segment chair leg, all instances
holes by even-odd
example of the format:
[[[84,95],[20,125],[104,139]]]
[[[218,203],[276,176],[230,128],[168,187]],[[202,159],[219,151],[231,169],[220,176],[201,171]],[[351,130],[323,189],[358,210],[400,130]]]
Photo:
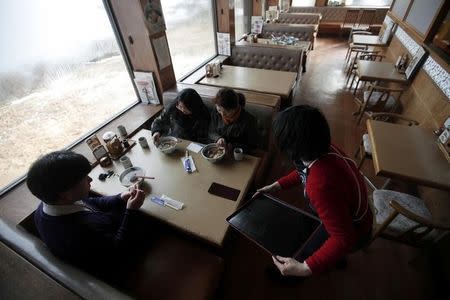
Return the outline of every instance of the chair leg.
[[[383,185],[380,189],[387,189],[387,188],[390,184],[392,182],[391,178],[390,178],[386,180]]]
[[[398,211],[394,210],[389,216],[373,234],[370,243],[380,235],[386,228],[396,217],[399,213]]]
[[[360,81],[359,77],[356,84],[353,94],[354,95],[356,95],[356,92],[358,88]],[[353,81],[356,77],[356,73],[355,75]],[[352,84],[353,86],[353,82],[352,80]]]

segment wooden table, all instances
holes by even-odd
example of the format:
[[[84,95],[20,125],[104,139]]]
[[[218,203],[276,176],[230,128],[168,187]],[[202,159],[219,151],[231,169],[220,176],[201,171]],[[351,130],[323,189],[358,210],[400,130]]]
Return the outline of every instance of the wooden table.
[[[357,65],[356,75],[358,76],[358,80],[354,92],[355,93],[358,87],[360,81],[380,81],[401,83],[403,84],[409,82],[404,74],[399,73],[393,64],[389,62],[368,61],[362,60],[358,60]]]
[[[252,68],[224,65],[220,76],[215,78],[213,77],[204,77],[200,82],[200,84],[223,87],[228,87],[232,88],[259,92],[278,95],[285,99],[288,99],[296,81],[297,74],[293,72],[278,71]]]
[[[387,44],[381,42],[378,35],[362,35],[355,34],[352,38],[354,46],[355,45],[375,46],[380,47],[387,47]]]
[[[144,135],[150,143],[150,149],[144,149],[136,144],[127,155],[135,166],[139,166],[145,170],[147,176],[154,176],[156,180],[146,180],[143,188],[148,194],[141,210],[148,214],[182,230],[204,239],[218,246],[222,246],[228,225],[225,219],[234,212],[245,195],[259,164],[259,158],[247,155],[242,161],[226,160],[214,165],[203,158],[200,153],[191,153],[198,171],[191,174],[185,172],[181,162],[185,149],[190,142],[184,141],[177,145],[177,149],[174,153],[166,155],[157,150],[151,141],[151,132],[144,129],[131,138],[135,140]],[[91,184],[93,191],[103,195],[113,195],[123,192],[126,188],[121,185],[118,176],[112,176],[103,182],[98,179],[98,175],[112,169],[118,175],[124,170],[121,164],[115,160],[113,167],[109,168],[95,167],[90,174],[93,180]],[[240,194],[236,202],[213,195],[207,192],[212,182],[216,182],[240,190]],[[150,201],[150,194],[160,196],[164,194],[185,204],[184,208],[178,211],[171,208],[158,205]]]
[[[306,66],[307,56],[312,47],[312,43],[309,41],[298,41],[296,44],[292,45],[284,45],[275,43],[274,41],[270,39],[258,38],[257,43],[253,43],[248,41],[244,41],[242,40],[236,43],[236,45],[249,46],[275,48],[293,49],[294,50],[302,51],[302,72],[306,72]]]
[[[427,186],[446,190],[450,190],[450,165],[447,161],[436,143],[436,138],[433,134],[431,129],[414,126],[408,126],[379,121],[369,119],[367,122],[368,133],[372,144],[372,155],[376,175],[385,176],[405,180]]]

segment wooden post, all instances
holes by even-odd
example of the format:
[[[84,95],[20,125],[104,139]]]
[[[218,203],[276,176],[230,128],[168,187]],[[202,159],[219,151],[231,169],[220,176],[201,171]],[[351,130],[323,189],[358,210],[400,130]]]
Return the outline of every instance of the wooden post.
[[[158,61],[165,55],[170,57],[170,52],[167,44],[166,53],[156,53],[155,46],[155,40],[157,40],[159,45],[167,43],[167,39],[165,31],[159,32],[151,37],[146,26],[143,8],[147,1],[145,0],[131,0],[127,1],[117,0],[108,0],[115,20],[117,24],[129,58],[132,66],[133,71],[153,72],[155,75],[155,82],[159,98],[162,99],[162,92],[173,86],[176,82],[175,75],[173,69],[172,62],[162,68],[159,67],[162,61]]]
[[[230,33],[230,43],[233,45],[235,42],[235,35],[234,4],[234,0],[216,0],[216,4],[217,12],[216,10],[218,24],[217,25],[218,32],[223,33]]]

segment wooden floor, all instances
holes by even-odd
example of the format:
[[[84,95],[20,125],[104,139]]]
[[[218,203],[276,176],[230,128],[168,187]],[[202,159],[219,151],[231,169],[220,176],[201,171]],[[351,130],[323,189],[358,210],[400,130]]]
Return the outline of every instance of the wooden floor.
[[[348,267],[344,270],[333,270],[328,273],[311,277],[299,283],[281,283],[271,280],[264,271],[266,267],[272,264],[270,256],[238,234],[233,233],[225,252],[226,266],[223,287],[220,294],[225,299],[367,299],[430,299],[437,298],[438,289],[435,276],[428,260],[428,255],[422,250],[379,238],[365,251],[360,251],[348,257]],[[343,66],[346,47],[344,39],[332,38],[318,38],[315,49],[308,58],[307,71],[304,76],[293,104],[309,104],[321,108],[330,123],[333,141],[350,155],[354,152],[364,130],[364,124],[357,128],[351,113],[357,108],[349,91],[344,88]],[[267,183],[271,183],[292,168],[288,161],[278,157],[268,173]],[[279,193],[278,197],[292,204],[303,207],[304,203],[298,190]],[[371,161],[366,162],[362,171],[378,184],[384,179],[374,177]]]

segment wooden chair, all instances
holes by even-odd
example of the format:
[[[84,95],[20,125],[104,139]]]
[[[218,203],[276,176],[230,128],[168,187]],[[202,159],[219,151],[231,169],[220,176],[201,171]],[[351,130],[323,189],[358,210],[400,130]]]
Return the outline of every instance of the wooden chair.
[[[357,95],[353,98],[359,107],[358,111],[353,114],[357,116],[356,124],[359,125],[363,116],[366,111],[377,112],[395,112],[399,105],[401,96],[405,90],[404,88],[392,88],[379,86],[372,83],[370,83],[367,88],[359,95]]]
[[[398,123],[405,123],[409,126],[418,126],[419,122],[405,117],[401,115],[392,113],[370,113],[366,112],[367,117],[374,120],[380,120],[389,122],[390,121]],[[354,156],[357,160],[358,169],[360,169],[366,158],[372,158],[372,147],[368,133],[363,134],[363,135],[359,146],[355,152]],[[388,184],[390,180],[389,180],[382,186],[384,187]]]
[[[358,30],[354,30],[352,29],[349,36],[348,45],[348,49],[345,58],[346,58],[346,62],[347,64],[350,60],[353,52],[357,51],[358,50],[368,50],[368,47],[363,45],[354,45],[353,42],[353,35],[357,34],[360,35],[372,35],[372,33],[367,31]]]
[[[342,25],[341,26],[341,33],[342,35],[343,31],[347,29],[350,30],[355,27],[358,21],[360,11],[358,10],[360,9],[347,9],[344,21]]]
[[[411,195],[391,190],[375,189],[369,202],[372,207],[374,215],[374,228],[370,243],[379,236],[400,242],[406,243],[410,245],[419,246],[436,242],[449,232],[450,228],[449,224],[441,224],[433,220],[432,215],[422,199],[416,197]]]
[[[350,78],[352,78],[349,88],[350,89],[352,88],[356,75],[357,64],[358,60],[378,61],[382,61],[385,56],[379,54],[380,50],[360,50],[354,49],[353,51],[356,53],[354,57],[350,62],[347,67],[346,74],[347,79],[345,85],[347,86],[350,81]],[[355,93],[356,91],[356,86],[355,88]]]

